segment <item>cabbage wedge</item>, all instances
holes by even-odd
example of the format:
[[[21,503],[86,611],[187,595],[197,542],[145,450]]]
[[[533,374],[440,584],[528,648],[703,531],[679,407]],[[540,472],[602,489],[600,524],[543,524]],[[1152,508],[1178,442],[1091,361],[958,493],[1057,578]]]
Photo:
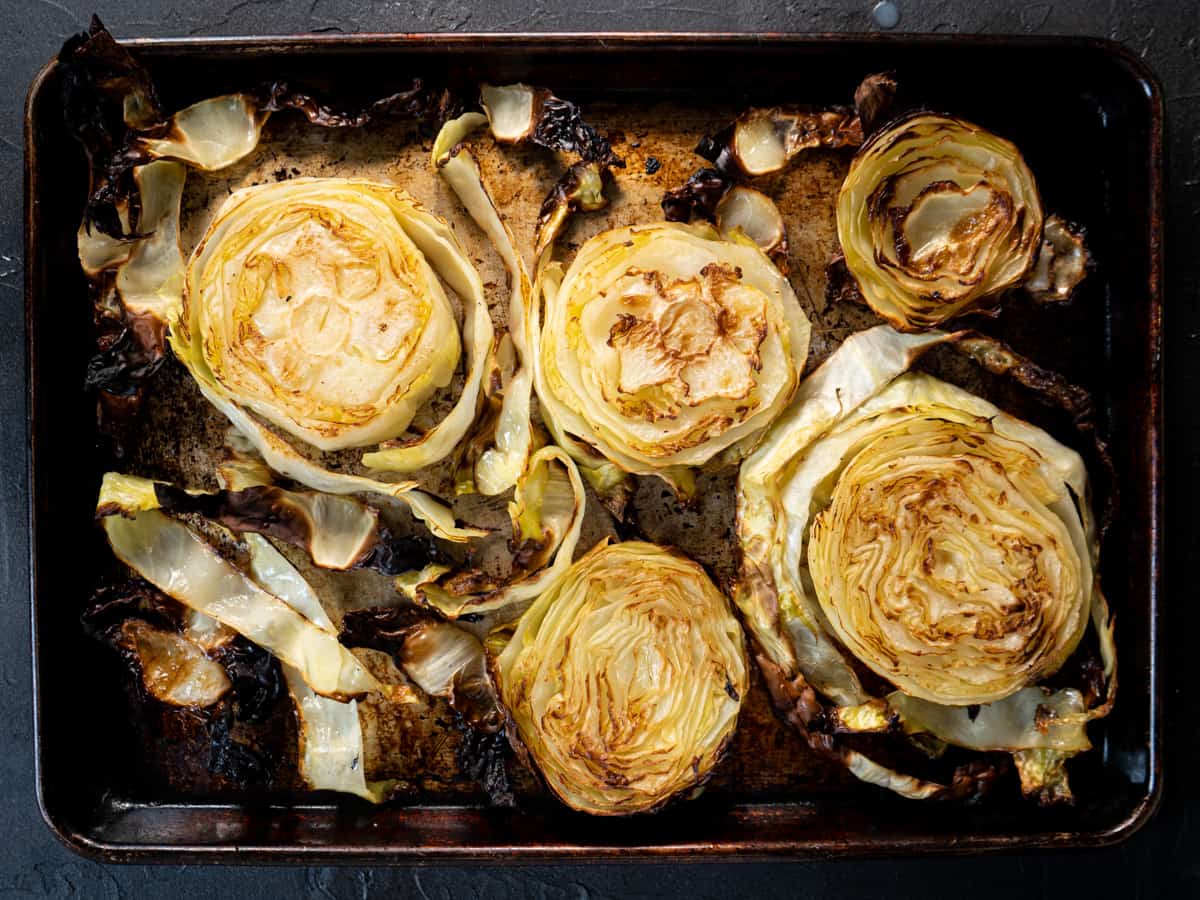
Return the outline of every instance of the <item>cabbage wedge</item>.
[[[488,643],[492,649],[503,643],[493,665],[501,695],[519,737],[513,744],[532,758],[553,792],[571,808],[597,815],[624,815],[654,810],[675,797],[695,792],[709,776],[733,732],[749,680],[741,630],[725,599],[699,565],[672,551],[642,541],[600,545],[579,560],[526,610],[505,644],[503,632],[494,632]]]
[[[1067,757],[1090,748],[1085,725],[1110,710],[1116,683],[1112,624],[1097,576],[1098,543],[1082,457],[1037,428],[954,386],[908,368],[935,344],[970,340],[967,334],[906,335],[881,325],[851,337],[801,385],[795,404],[742,466],[738,487],[738,529],[744,564],[734,597],[758,646],[771,691],[801,730],[823,727],[815,720],[812,688],[835,707],[825,719],[850,732],[900,731],[975,750],[1012,752],[1027,770],[1031,751],[1057,780],[1053,785],[1026,778],[1026,791],[1048,802],[1069,797],[1062,765],[1046,765],[1045,752]],[[1107,688],[1088,699],[1080,688],[1042,686],[1078,648],[1090,623],[1095,631]],[[940,785],[891,772],[855,750],[839,748],[842,759],[859,776],[912,797],[945,795],[965,786]],[[860,664],[896,689],[883,697],[872,696],[855,669]]]

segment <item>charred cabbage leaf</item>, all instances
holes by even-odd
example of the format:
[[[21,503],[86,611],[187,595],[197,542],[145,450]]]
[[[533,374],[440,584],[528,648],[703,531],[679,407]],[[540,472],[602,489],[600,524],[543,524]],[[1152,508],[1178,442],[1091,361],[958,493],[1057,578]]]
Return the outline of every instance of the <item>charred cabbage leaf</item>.
[[[1068,756],[1089,748],[1085,724],[1109,711],[1116,682],[1112,627],[1095,568],[1099,549],[1082,458],[1037,428],[967,392],[927,375],[905,371],[927,347],[968,338],[939,332],[909,337],[883,325],[849,338],[801,387],[796,403],[741,468],[738,490],[739,537],[745,558],[735,598],[762,653],[772,691],[804,728],[819,728],[808,683],[837,707],[833,716],[842,731],[877,731],[898,723],[905,733],[930,735],[948,744],[984,751],[1051,751]],[[1079,646],[1090,621],[1095,629],[1107,684],[1102,702],[1089,709],[1079,688],[1042,686]],[[916,798],[947,793],[952,789],[898,775],[851,750],[841,757],[860,776]],[[882,698],[872,697],[855,667],[861,664],[896,689]]]
[[[714,135],[703,138],[696,149],[697,153],[709,160],[722,172],[752,176],[767,174],[781,170],[800,153],[818,148],[833,149],[859,146],[863,140],[862,128],[857,114],[853,110],[798,107],[751,108],[740,115],[731,125]]]
[[[164,704],[188,708],[211,707],[228,693],[232,685],[225,667],[208,653],[219,645],[212,633],[198,631],[192,621],[179,615],[180,606],[141,580],[130,580],[122,584],[108,587],[97,592],[83,617],[85,629],[118,651],[132,670],[145,694]]]
[[[501,695],[519,737],[518,752],[528,752],[553,792],[573,809],[599,815],[623,815],[654,810],[675,796],[694,791],[707,779],[734,730],[749,680],[741,630],[725,599],[697,563],[650,543],[630,542],[594,548],[536,600],[493,662]]]
[[[256,149],[264,123],[274,111],[297,109],[315,124],[330,127],[357,127],[378,116],[403,116],[418,119],[446,113],[447,95],[415,80],[411,87],[352,113],[335,110],[279,82],[252,92],[211,97],[169,115],[162,108],[150,74],[93,18],[89,31],[68,39],[59,55],[66,121],[86,151],[89,163],[88,198],[79,236],[79,257],[87,275],[97,323],[98,355],[89,367],[88,386],[99,389],[101,424],[109,428],[139,407],[145,381],[163,361],[167,326],[178,303],[181,266],[176,258],[178,202],[186,167],[213,171],[235,163]]]
[[[511,613],[543,592],[569,568],[582,530],[586,505],[586,493],[578,469],[568,454],[557,446],[546,446],[536,452],[518,483],[508,507],[513,530],[509,545],[513,562],[507,577],[497,583],[479,571],[452,571],[447,567],[435,564],[397,577],[397,589],[412,600],[437,610],[441,615],[452,619],[489,613]]]

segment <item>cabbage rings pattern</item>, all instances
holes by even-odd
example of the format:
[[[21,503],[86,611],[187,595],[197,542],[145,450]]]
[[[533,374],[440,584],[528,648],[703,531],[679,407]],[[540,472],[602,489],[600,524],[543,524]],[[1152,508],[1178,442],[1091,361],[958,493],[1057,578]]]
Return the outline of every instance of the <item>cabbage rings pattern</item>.
[[[1014,144],[963,120],[919,113],[876,132],[856,154],[837,200],[837,230],[846,265],[871,309],[901,330],[917,330],[935,325],[978,306],[981,301],[1021,282],[1033,265],[1041,245],[1043,214],[1035,179]]]
[[[787,280],[753,242],[726,242],[711,226],[665,223],[616,229],[594,237],[581,248],[564,275],[549,266],[539,279],[545,303],[536,386],[546,418],[564,446],[572,446],[571,436],[587,443],[626,472],[666,475],[672,468],[701,466],[728,449],[741,456],[790,401],[807,356],[811,328]]]
[[[593,549],[542,595],[520,619],[511,639],[495,659],[495,669],[502,697],[521,739],[552,790],[572,808],[600,815],[628,814],[656,809],[678,793],[695,788],[707,778],[733,732],[749,680],[741,630],[726,601],[699,565],[669,550],[644,542],[627,542]]]
[[[973,394],[925,374],[905,371],[925,349],[960,337],[940,331],[912,337],[881,325],[851,337],[801,386],[797,401],[742,466],[738,488],[738,525],[744,563],[735,598],[759,647],[775,698],[792,703],[808,683],[835,705],[827,719],[844,731],[889,731],[898,720],[906,734],[922,732],[958,746],[1015,753],[1029,792],[1069,796],[1061,765],[1050,768],[1059,782],[1044,786],[1024,777],[1033,751],[1072,754],[1087,748],[1086,723],[1107,713],[1116,687],[1112,625],[1096,574],[1098,550],[1083,459],[1036,427],[1013,417]],[[1107,690],[1088,704],[1074,686],[1052,691],[1042,686],[1079,646],[1090,621],[1095,627]],[[893,773],[854,751],[844,751],[843,760],[858,776],[917,798],[949,790]],[[872,697],[853,666],[850,656],[896,688],[885,697]]]

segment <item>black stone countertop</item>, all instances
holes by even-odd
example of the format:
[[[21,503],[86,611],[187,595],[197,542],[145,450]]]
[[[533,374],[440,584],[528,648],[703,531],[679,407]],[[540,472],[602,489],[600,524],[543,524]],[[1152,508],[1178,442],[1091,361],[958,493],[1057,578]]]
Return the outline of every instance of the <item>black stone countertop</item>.
[[[1072,34],[1111,37],[1143,56],[1162,80],[1167,98],[1169,151],[1166,316],[1169,487],[1166,619],[1168,679],[1166,795],[1160,813],[1144,830],[1119,847],[1106,850],[926,860],[684,865],[595,865],[374,869],[103,866],[77,857],[59,845],[39,818],[34,793],[26,519],[25,376],[23,361],[22,107],[26,89],[36,71],[96,10],[116,36],[236,35],[344,31],[579,31],[630,30],[731,31],[866,31],[887,23],[886,9],[873,16],[874,0],[805,2],[758,0],[494,0],[481,4],[463,0],[0,0],[0,318],[9,325],[0,330],[0,754],[0,897],[185,897],[190,900],[266,897],[350,898],[375,894],[429,897],[502,897],[797,896],[964,898],[1055,896],[1101,897],[1200,896],[1200,830],[1192,810],[1200,801],[1200,706],[1188,688],[1200,680],[1188,670],[1198,654],[1189,637],[1200,632],[1200,604],[1191,566],[1200,563],[1200,531],[1189,508],[1200,496],[1200,412],[1192,399],[1200,389],[1200,98],[1200,5],[1192,0],[1073,0],[1066,2],[892,0],[900,16],[895,31]]]

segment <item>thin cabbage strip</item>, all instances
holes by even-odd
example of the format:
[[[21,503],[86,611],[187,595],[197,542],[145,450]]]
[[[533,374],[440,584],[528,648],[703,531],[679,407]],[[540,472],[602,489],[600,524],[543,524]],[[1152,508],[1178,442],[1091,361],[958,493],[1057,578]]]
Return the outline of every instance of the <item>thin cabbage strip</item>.
[[[259,587],[251,578],[221,557],[209,543],[185,525],[152,508],[125,502],[130,496],[147,494],[145,487],[130,489],[129,481],[142,481],[113,473],[105,475],[97,510],[115,555],[163,593],[233,629],[297,669],[312,688],[326,697],[349,698],[377,689],[378,683],[353,655],[338,643],[337,638],[317,627],[277,597]]]

